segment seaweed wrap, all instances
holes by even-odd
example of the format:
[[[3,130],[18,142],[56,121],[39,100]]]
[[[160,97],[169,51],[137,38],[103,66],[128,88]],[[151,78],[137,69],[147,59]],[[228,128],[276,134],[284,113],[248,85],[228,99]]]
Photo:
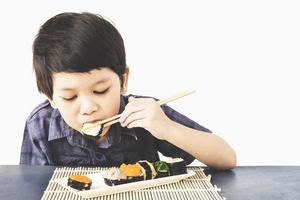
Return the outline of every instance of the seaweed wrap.
[[[86,176],[80,175],[72,175],[68,178],[68,182],[67,185],[75,189],[80,190],[89,190],[92,184],[92,180]]]
[[[186,165],[185,161],[181,158],[173,158],[171,159],[166,161],[166,163],[168,166],[169,167],[171,176],[173,175],[186,174],[187,172]]]

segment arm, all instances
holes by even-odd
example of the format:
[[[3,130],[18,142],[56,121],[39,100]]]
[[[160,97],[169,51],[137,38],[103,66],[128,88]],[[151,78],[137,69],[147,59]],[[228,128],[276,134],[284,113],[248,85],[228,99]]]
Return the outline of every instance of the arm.
[[[165,140],[171,143],[187,152],[203,163],[211,167],[219,169],[228,169],[236,166],[236,156],[234,150],[222,139],[216,135],[193,129],[180,124],[168,118],[158,104],[152,98],[139,98],[137,99],[130,97],[129,102],[121,116],[120,121],[121,125],[129,128],[138,127],[142,127],[149,131],[153,136],[161,140]]]
[[[236,167],[236,156],[234,151],[223,139],[216,135],[193,129],[182,125],[171,120],[165,127],[168,134],[165,134],[164,139],[189,153],[193,156],[198,160],[202,162],[208,166],[218,169],[228,169]]]

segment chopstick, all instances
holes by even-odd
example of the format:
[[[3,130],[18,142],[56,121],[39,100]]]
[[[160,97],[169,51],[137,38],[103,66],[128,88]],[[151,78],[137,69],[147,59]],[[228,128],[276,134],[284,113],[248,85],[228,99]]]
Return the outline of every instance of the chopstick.
[[[176,100],[183,97],[191,94],[195,92],[196,91],[186,91],[182,92],[167,98],[162,100],[157,101],[157,102],[159,105],[163,105],[175,100]],[[118,122],[121,115],[122,114],[119,114],[114,116],[98,122],[92,126],[85,129],[89,129],[96,126],[103,125],[103,127],[106,127]]]

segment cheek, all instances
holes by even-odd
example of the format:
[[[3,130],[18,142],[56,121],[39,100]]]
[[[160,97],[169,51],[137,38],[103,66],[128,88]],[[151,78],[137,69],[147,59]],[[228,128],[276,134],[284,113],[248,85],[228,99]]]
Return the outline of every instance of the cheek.
[[[103,99],[99,99],[101,109],[105,114],[105,118],[110,117],[114,115],[117,115],[119,111],[120,103],[120,101],[121,89],[120,84],[118,76],[115,81],[115,84],[112,85],[109,92],[108,93]]]
[[[120,103],[120,93],[116,94],[113,94],[108,96],[106,101],[101,104],[101,109],[105,112],[107,116],[105,117],[110,117],[114,115],[117,115],[119,111]]]
[[[65,106],[58,108],[59,111],[65,122],[71,127],[77,130],[81,129],[80,128],[80,126],[76,121],[76,113],[74,112],[75,110],[71,108],[69,108]]]

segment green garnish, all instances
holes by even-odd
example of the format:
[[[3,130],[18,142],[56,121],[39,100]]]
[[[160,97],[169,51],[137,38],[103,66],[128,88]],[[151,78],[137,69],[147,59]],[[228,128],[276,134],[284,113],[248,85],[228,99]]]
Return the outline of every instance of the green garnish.
[[[156,161],[154,164],[155,170],[158,172],[166,173],[167,172],[169,176],[171,175],[170,170],[166,162],[162,161]]]

